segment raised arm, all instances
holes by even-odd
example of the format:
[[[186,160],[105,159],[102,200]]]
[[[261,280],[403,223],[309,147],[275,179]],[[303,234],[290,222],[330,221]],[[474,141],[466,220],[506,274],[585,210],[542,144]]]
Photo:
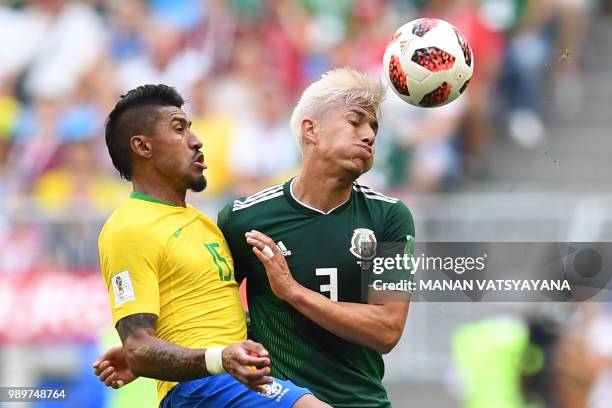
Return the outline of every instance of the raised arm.
[[[333,301],[321,294],[308,289],[296,283],[288,290],[282,292],[286,293],[284,300],[291,304],[298,311],[325,329],[350,342],[363,345],[383,354],[390,352],[398,342],[402,335],[409,307],[409,301],[397,301],[365,304]]]
[[[247,242],[252,246],[255,254],[265,267],[269,282],[272,290],[277,297],[289,303],[297,310],[305,316],[327,330],[348,341],[366,346],[383,354],[390,352],[399,340],[402,334],[409,307],[408,297],[404,297],[403,301],[385,302],[374,302],[366,304],[333,301],[317,292],[307,289],[295,281],[284,258],[272,240],[261,232],[253,231],[247,234]],[[273,256],[269,257],[260,250],[265,244],[272,250]]]

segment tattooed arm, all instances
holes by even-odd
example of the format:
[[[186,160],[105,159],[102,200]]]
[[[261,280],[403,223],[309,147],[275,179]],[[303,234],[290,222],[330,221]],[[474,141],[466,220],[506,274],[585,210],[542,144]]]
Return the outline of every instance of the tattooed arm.
[[[210,375],[206,370],[205,355],[206,349],[189,349],[166,341],[156,337],[157,316],[153,314],[142,313],[128,316],[119,320],[116,327],[123,343],[123,354],[128,367],[137,376],[143,376],[168,381],[186,381]],[[248,340],[241,343],[235,343],[229,346],[223,351],[222,360],[224,369],[241,382],[251,388],[258,389],[262,385],[271,382],[271,378],[266,376],[270,373],[268,354],[260,344]],[[254,366],[259,368],[253,370],[246,366]]]
[[[182,381],[208,376],[204,358],[206,349],[188,349],[160,339],[156,337],[157,315],[145,313],[141,313],[128,316],[120,320],[116,327],[124,346],[125,360],[135,375],[170,381]]]

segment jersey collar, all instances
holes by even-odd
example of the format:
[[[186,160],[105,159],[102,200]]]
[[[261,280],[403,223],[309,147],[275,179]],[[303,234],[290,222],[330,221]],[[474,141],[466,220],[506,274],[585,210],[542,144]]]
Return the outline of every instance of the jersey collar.
[[[152,202],[155,203],[162,204],[175,207],[179,207],[179,206],[172,203],[157,199],[138,192],[132,191],[129,198]]]
[[[302,212],[308,215],[325,215],[336,214],[342,212],[350,203],[353,195],[353,191],[351,191],[351,196],[346,201],[327,212],[321,210],[308,205],[304,203],[297,199],[293,192],[293,184],[297,176],[286,182],[283,188],[285,197],[290,204],[297,209]]]

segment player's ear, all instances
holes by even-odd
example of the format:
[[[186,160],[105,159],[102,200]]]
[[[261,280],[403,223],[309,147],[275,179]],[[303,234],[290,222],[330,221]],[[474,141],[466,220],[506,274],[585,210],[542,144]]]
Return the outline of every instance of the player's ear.
[[[138,156],[145,158],[151,157],[152,151],[152,146],[150,142],[146,136],[142,135],[134,135],[130,140],[130,147],[134,153]]]
[[[301,125],[302,135],[303,139],[306,144],[310,143],[315,144],[317,143],[317,136],[315,132],[315,121],[310,118],[303,118]]]

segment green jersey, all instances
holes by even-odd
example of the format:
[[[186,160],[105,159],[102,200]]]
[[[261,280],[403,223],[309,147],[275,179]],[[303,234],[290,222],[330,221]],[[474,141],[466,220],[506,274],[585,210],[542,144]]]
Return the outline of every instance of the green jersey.
[[[337,407],[390,407],[390,403],[382,383],[384,368],[381,354],[369,348],[345,340],[324,329],[298,312],[289,304],[277,298],[271,291],[264,268],[245,240],[245,232],[255,229],[271,237],[283,253],[294,279],[308,289],[322,294],[335,301],[363,303],[362,290],[361,252],[358,243],[365,239],[383,242],[406,242],[407,236],[414,236],[413,219],[407,207],[400,201],[355,183],[349,200],[327,213],[312,208],[296,199],[292,192],[292,180],[228,204],[219,214],[218,225],[226,239],[234,258],[236,280],[248,277],[247,292],[253,332],[256,340],[264,345],[271,355],[272,375],[282,379],[289,379],[298,385],[309,388],[318,398]]]

